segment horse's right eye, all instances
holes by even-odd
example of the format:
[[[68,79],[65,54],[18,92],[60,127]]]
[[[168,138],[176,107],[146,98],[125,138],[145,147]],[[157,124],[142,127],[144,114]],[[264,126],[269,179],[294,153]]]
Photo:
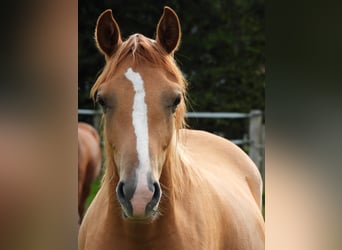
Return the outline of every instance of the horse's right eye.
[[[96,99],[96,103],[97,103],[102,107],[103,111],[104,112],[105,112],[108,106],[107,105],[104,99],[99,95],[97,95]]]
[[[106,106],[106,104],[104,100],[103,99],[99,99],[98,102],[102,107],[105,106]]]

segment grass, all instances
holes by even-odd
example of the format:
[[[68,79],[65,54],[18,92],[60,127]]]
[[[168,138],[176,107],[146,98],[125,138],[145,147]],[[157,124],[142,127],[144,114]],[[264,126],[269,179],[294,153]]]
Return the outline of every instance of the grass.
[[[97,178],[96,179],[92,184],[91,186],[91,190],[89,196],[87,198],[86,203],[86,207],[88,207],[94,198],[98,191],[100,187],[101,183],[101,178],[102,178],[101,176]]]

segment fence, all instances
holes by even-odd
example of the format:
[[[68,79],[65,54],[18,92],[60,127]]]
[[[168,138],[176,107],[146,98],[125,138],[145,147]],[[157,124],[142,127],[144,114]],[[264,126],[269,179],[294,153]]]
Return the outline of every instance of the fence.
[[[249,126],[248,137],[246,138],[231,140],[234,143],[238,145],[249,145],[249,151],[248,153],[250,157],[258,167],[262,175],[264,175],[264,136],[265,138],[264,130],[264,126],[262,122],[263,113],[259,110],[253,110],[249,113],[241,113],[219,112],[214,113],[210,112],[190,112],[186,113],[186,118],[194,118],[217,119],[249,119]],[[79,109],[78,112],[79,115],[88,115],[93,116],[93,124],[99,129],[99,124],[101,112],[97,110]]]

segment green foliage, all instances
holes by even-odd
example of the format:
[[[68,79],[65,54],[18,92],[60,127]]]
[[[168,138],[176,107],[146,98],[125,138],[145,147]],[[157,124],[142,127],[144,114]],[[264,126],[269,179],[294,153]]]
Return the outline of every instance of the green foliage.
[[[91,190],[89,196],[87,198],[85,205],[86,208],[88,208],[92,201],[95,197],[101,185],[101,181],[100,178],[98,178],[92,183],[91,188]]]
[[[79,107],[86,108],[93,108],[93,104],[89,97],[89,91],[97,76],[104,64],[104,60],[95,47],[94,34],[96,19],[103,10],[111,8],[120,27],[124,39],[137,32],[149,37],[154,37],[156,25],[162,13],[163,6],[167,5],[174,9],[180,18],[182,29],[182,41],[181,46],[176,56],[177,61],[189,82],[190,111],[235,112],[248,112],[252,109],[264,109],[265,60],[264,11],[264,0],[212,0],[186,1],[182,0],[170,1],[139,1],[135,0],[99,1],[93,1],[79,0]],[[241,138],[246,128],[246,122],[242,121],[218,120],[202,119],[189,121],[190,127],[203,129],[213,132],[223,134],[229,138]]]

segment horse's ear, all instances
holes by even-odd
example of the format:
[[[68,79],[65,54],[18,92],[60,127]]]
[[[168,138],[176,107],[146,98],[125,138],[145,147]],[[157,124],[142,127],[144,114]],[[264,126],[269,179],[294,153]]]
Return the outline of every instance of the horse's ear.
[[[106,59],[112,55],[114,54],[114,53],[118,48],[121,43],[122,43],[120,31],[119,27],[112,15],[112,10],[108,9],[109,10],[104,11],[99,17],[96,24],[95,34],[95,38],[97,46],[101,52],[105,55]]]
[[[181,34],[181,29],[179,20],[176,14],[172,9],[168,7],[164,7],[164,9],[163,14],[158,23],[157,28],[156,40],[164,49],[168,54],[172,54],[178,47],[180,42]]]

